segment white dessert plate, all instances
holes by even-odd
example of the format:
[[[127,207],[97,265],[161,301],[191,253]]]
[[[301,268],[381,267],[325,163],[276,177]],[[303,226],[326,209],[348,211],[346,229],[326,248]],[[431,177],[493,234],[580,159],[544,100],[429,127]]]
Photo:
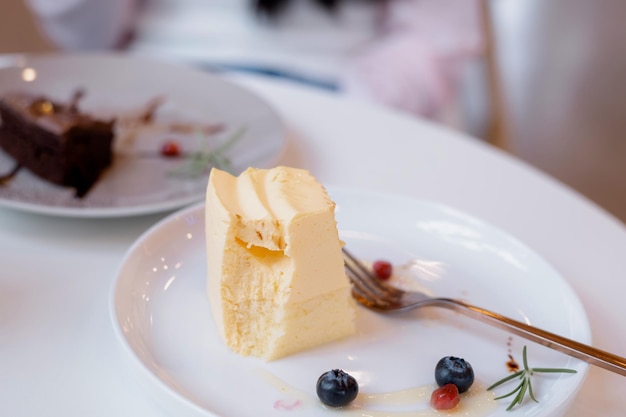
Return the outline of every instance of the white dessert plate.
[[[575,374],[542,374],[534,377],[533,386],[538,404],[528,399],[513,413],[505,411],[508,401],[485,401],[494,407],[471,409],[451,415],[504,417],[513,416],[555,417],[563,415],[588,371],[585,363],[446,310],[430,308],[394,315],[380,315],[358,307],[357,335],[272,362],[237,355],[226,348],[217,334],[205,293],[204,206],[200,204],[171,215],[150,229],[129,249],[121,265],[111,296],[112,318],[117,335],[141,382],[159,404],[176,415],[243,417],[251,416],[416,416],[437,415],[427,407],[436,363],[444,355],[464,357],[473,367],[477,378],[472,390],[480,391],[509,373],[507,364],[512,358],[520,365],[522,348],[527,344],[530,367],[567,367],[579,371]],[[591,332],[580,301],[564,279],[536,253],[510,235],[476,218],[440,204],[402,196],[330,187],[329,192],[337,204],[337,219],[341,237],[355,254],[366,260],[387,259],[398,265],[409,263],[413,267],[401,285],[418,285],[438,295],[459,298],[588,344]],[[379,394],[426,386],[425,395],[406,405],[380,404],[368,411],[327,409],[316,399],[316,380],[323,372],[340,367],[357,378],[361,394]],[[498,390],[499,395],[515,387],[509,384]]]
[[[174,175],[186,158],[165,158],[160,155],[161,144],[170,140],[177,142],[185,152],[192,152],[206,148],[213,150],[241,131],[241,137],[222,154],[231,160],[231,171],[238,173],[249,166],[269,167],[274,164],[284,146],[285,129],[277,113],[263,100],[248,90],[210,73],[160,61],[115,54],[17,56],[13,64],[0,69],[0,96],[11,91],[27,91],[67,103],[79,88],[86,93],[78,105],[80,109],[97,117],[117,119],[114,162],[85,197],[76,199],[73,189],[52,185],[22,168],[11,180],[0,186],[0,205],[42,214],[79,217],[117,217],[152,213],[175,209],[200,201],[204,196],[207,175],[186,176]],[[139,118],[151,101],[157,98],[162,100],[150,125],[139,123]],[[0,175],[9,172],[16,163],[0,149]]]

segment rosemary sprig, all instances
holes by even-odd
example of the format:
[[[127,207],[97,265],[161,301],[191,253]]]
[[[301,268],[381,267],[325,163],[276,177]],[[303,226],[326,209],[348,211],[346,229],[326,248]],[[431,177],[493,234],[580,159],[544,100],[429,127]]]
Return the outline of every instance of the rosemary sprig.
[[[522,354],[523,358],[523,369],[516,372],[496,382],[486,389],[491,390],[514,379],[519,378],[520,382],[512,391],[508,393],[494,398],[497,400],[509,397],[515,395],[512,401],[506,410],[508,411],[512,410],[515,406],[522,404],[527,392],[533,401],[538,402],[533,392],[531,378],[534,373],[576,373],[576,370],[565,368],[531,368],[528,366],[527,353],[527,347],[524,345]]]
[[[184,163],[179,166],[171,172],[172,175],[179,176],[196,177],[206,173],[212,166],[223,170],[230,171],[232,167],[230,159],[224,154],[234,143],[242,137],[247,129],[242,127],[238,130],[225,141],[215,148],[211,149],[205,144],[201,150],[190,153],[187,157]]]

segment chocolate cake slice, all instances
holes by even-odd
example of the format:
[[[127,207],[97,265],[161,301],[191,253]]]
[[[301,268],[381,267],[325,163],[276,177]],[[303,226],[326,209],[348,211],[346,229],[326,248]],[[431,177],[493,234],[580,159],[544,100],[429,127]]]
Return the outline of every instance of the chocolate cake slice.
[[[36,96],[24,93],[14,93],[3,96],[0,100],[0,147],[20,165],[43,179],[56,184],[75,188],[77,197],[83,197],[112,162],[112,149],[114,120],[108,121],[97,120],[79,111],[77,105],[78,95],[68,105],[55,102],[43,96]]]

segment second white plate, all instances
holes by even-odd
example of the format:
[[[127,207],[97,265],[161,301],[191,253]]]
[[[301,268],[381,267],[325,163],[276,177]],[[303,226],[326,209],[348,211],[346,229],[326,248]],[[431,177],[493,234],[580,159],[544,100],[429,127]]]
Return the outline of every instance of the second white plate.
[[[123,55],[64,55],[51,54],[16,57],[14,64],[0,69],[0,95],[13,91],[23,91],[42,95],[66,103],[77,89],[84,89],[85,95],[80,104],[80,109],[97,116],[128,117],[142,112],[153,98],[161,97],[164,101],[155,114],[159,123],[197,125],[221,125],[224,130],[208,138],[215,148],[241,129],[245,133],[224,154],[231,159],[233,173],[238,173],[250,166],[268,168],[275,163],[284,146],[285,130],[282,121],[272,107],[248,90],[209,73],[169,63]],[[185,150],[198,150],[198,135],[170,133],[162,129],[137,129],[138,134],[118,145],[113,165],[83,199],[75,198],[73,190],[48,183],[23,169],[9,182],[0,188],[0,205],[42,214],[77,217],[116,217],[151,213],[175,209],[202,200],[206,186],[206,175],[183,179],[170,175],[182,162],[178,159],[158,157],[162,142],[175,138]],[[0,150],[0,174],[6,174],[14,165],[14,161]]]
[[[577,374],[538,376],[533,384],[539,403],[527,401],[514,415],[529,417],[561,416],[582,383],[587,369],[586,364],[483,324],[447,311],[430,308],[396,315],[379,315],[359,307],[356,336],[269,363],[236,355],[226,348],[217,334],[205,293],[204,206],[197,205],[169,217],[144,234],[129,250],[121,265],[112,296],[111,306],[114,325],[122,344],[146,385],[162,405],[178,415],[244,417],[292,415],[296,416],[345,415],[321,406],[316,398],[315,383],[321,373],[334,368],[342,368],[357,377],[362,393],[380,393],[433,384],[434,365],[444,355],[462,356],[474,366],[477,386],[485,387],[506,375],[510,354],[520,365],[522,346],[528,345],[531,366],[566,367],[578,370]],[[590,342],[590,333],[585,313],[576,295],[555,270],[530,249],[511,236],[484,222],[446,206],[401,196],[329,187],[330,194],[337,203],[337,218],[341,237],[355,254],[364,259],[387,259],[398,265],[410,261],[413,269],[410,285],[420,285],[437,295],[460,298],[511,317],[583,342]],[[509,417],[504,400],[489,415],[495,417]],[[433,415],[426,404],[421,404],[412,415]]]

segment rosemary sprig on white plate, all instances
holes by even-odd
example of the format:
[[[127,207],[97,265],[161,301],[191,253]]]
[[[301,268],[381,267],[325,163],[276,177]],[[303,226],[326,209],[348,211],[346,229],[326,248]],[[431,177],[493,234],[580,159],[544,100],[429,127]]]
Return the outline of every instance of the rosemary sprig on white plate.
[[[205,174],[213,167],[228,171],[232,169],[231,160],[224,154],[237,141],[242,137],[247,129],[242,127],[235,132],[225,141],[218,146],[212,149],[207,146],[205,142],[200,150],[189,153],[186,157],[185,162],[172,171],[171,174],[176,176],[195,177]]]
[[[533,401],[538,402],[534,394],[532,386],[532,376],[536,373],[576,373],[576,370],[565,368],[533,368],[529,367],[527,357],[527,347],[524,345],[522,354],[523,358],[523,369],[520,370],[492,384],[487,390],[491,390],[512,380],[519,379],[519,383],[513,390],[508,393],[494,398],[497,400],[509,397],[514,396],[513,400],[506,409],[508,411],[512,410],[515,406],[522,404],[527,392]]]

